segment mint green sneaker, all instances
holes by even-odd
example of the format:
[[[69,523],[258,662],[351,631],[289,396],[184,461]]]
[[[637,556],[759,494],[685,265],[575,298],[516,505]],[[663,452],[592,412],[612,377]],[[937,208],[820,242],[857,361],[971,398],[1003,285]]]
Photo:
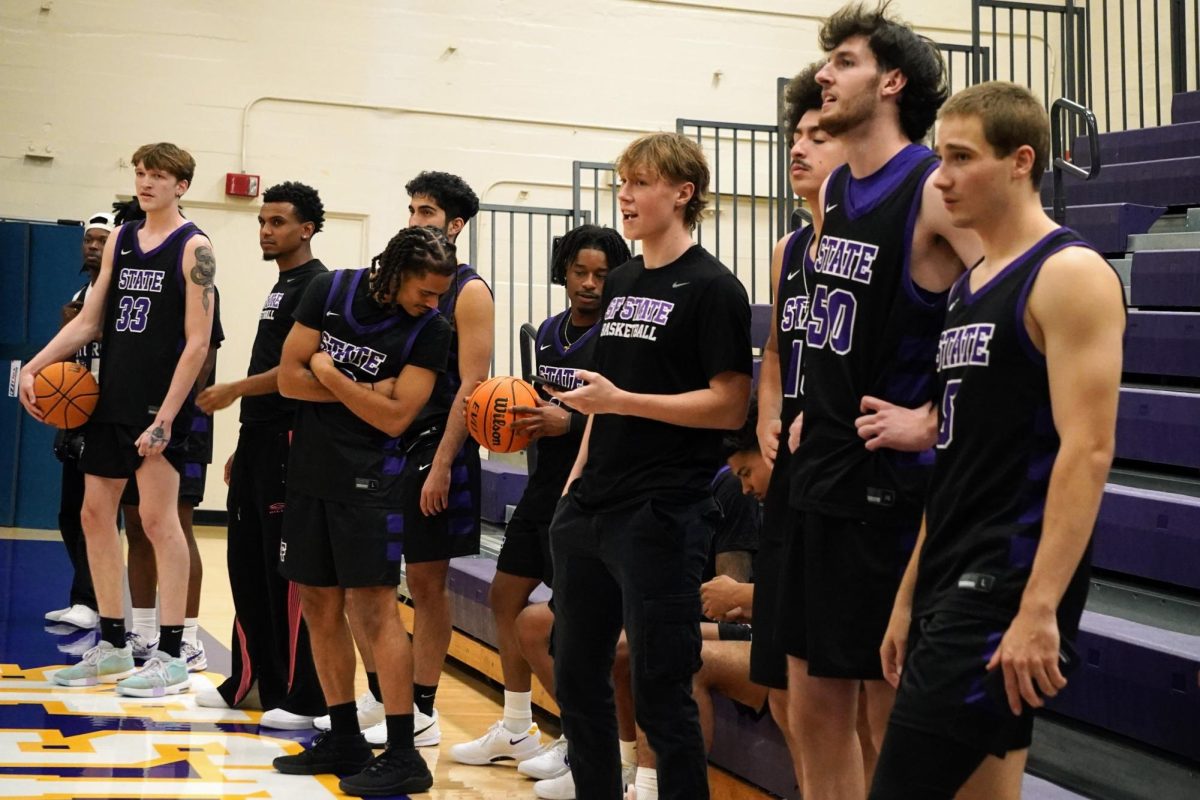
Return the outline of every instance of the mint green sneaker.
[[[161,697],[168,694],[175,694],[190,690],[190,683],[186,662],[180,658],[170,656],[157,649],[138,671],[117,683],[116,689],[119,694],[138,697]]]
[[[86,651],[78,664],[58,671],[51,676],[54,683],[70,687],[93,686],[99,683],[114,683],[132,674],[135,668],[131,649],[127,646],[123,648],[115,648],[108,642],[102,640],[94,647]]]

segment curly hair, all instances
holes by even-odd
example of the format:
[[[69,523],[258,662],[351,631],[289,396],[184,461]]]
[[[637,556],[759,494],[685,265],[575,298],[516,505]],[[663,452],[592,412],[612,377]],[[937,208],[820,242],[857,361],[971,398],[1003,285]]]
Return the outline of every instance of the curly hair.
[[[905,76],[906,82],[899,99],[900,125],[906,136],[915,142],[923,140],[935,121],[938,110],[949,95],[945,64],[938,50],[931,40],[918,34],[909,25],[887,15],[890,0],[885,0],[869,11],[861,1],[844,7],[827,19],[819,34],[819,43],[823,50],[830,52],[848,39],[857,36],[865,36],[882,72],[897,69]]]
[[[456,218],[460,218],[467,223],[477,214],[479,207],[479,199],[469,185],[459,176],[444,172],[432,171],[423,171],[405,185],[405,189],[409,196],[423,195],[433,198],[446,213],[448,222]]]
[[[725,432],[722,441],[722,458],[726,460],[730,457],[740,452],[751,451],[757,453],[760,449],[757,433],[758,412],[757,393],[752,391],[750,399],[748,412],[745,422],[739,429]]]
[[[584,224],[570,231],[555,242],[551,258],[551,282],[560,285],[566,285],[566,272],[581,250],[593,249],[604,253],[609,270],[629,261],[632,255],[623,237],[613,229],[590,224]]]
[[[386,308],[397,308],[395,293],[404,275],[421,275],[429,272],[443,276],[452,276],[457,270],[456,248],[448,239],[443,231],[433,226],[402,228],[389,242],[384,251],[372,259],[369,275],[371,297]]]
[[[299,182],[287,181],[268,188],[262,195],[263,203],[276,202],[290,203],[293,207],[297,218],[301,223],[311,222],[314,226],[314,234],[322,230],[325,218],[324,213],[324,207],[316,189]]]
[[[784,90],[783,98],[784,104],[781,122],[781,134],[786,141],[790,141],[801,118],[807,111],[821,111],[823,87],[816,80],[816,74],[824,66],[824,62],[814,62],[806,67],[789,81]]]

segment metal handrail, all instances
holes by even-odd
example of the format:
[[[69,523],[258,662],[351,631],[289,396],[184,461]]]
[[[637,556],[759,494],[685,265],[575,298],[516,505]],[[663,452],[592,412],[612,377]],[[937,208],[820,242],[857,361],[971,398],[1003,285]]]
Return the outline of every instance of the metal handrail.
[[[1077,102],[1064,98],[1058,98],[1052,105],[1050,116],[1051,132],[1053,187],[1053,211],[1055,221],[1061,225],[1066,223],[1066,201],[1063,179],[1064,171],[1085,181],[1092,180],[1098,176],[1101,168],[1099,134],[1095,116],[1091,110]],[[1078,167],[1071,159],[1063,157],[1064,139],[1062,132],[1063,125],[1062,120],[1065,115],[1082,117],[1088,138],[1090,155],[1089,168]]]

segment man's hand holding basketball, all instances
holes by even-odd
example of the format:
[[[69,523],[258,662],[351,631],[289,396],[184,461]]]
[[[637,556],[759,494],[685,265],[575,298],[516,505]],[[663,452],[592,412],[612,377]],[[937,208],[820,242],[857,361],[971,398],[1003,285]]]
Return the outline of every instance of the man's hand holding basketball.
[[[567,434],[570,427],[570,412],[559,405],[548,403],[538,397],[536,406],[516,406],[511,409],[515,417],[512,428],[516,432],[528,433],[533,439],[549,436],[559,436]]]
[[[39,421],[44,421],[44,415],[41,409],[37,406],[34,385],[34,374],[26,367],[21,369],[19,378],[18,395],[21,404],[29,414]]]
[[[575,377],[583,384],[569,391],[560,391],[547,387],[547,391],[555,398],[581,414],[589,415],[600,413],[621,413],[621,403],[626,393],[598,372],[578,370]]]

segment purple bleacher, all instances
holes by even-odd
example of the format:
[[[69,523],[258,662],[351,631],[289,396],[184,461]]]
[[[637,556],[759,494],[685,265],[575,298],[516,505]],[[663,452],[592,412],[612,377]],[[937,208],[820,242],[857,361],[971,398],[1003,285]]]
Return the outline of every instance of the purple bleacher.
[[[1200,393],[1159,389],[1122,387],[1120,394],[1116,438],[1116,457],[1157,464],[1200,468]]]
[[[1154,206],[1185,206],[1200,205],[1200,156],[1125,164],[1104,165],[1098,177],[1087,182],[1069,175],[1063,177],[1068,206],[1119,203],[1135,203]],[[1042,183],[1042,200],[1044,206],[1051,206],[1053,200],[1052,177],[1048,171]]]
[[[493,459],[482,460],[481,489],[481,519],[500,524],[506,523],[506,506],[516,505],[524,491],[528,479],[524,466],[518,466]]]
[[[1193,760],[1200,759],[1200,686],[1196,680],[1200,665],[1200,637],[1165,630],[1093,612],[1084,612],[1080,634],[1076,643],[1081,662],[1079,667],[1069,678],[1069,685],[1047,706],[1057,713],[1092,724]]]
[[[1200,250],[1147,250],[1134,253],[1131,270],[1131,304],[1135,306],[1154,306],[1176,308],[1200,308]]]
[[[1100,134],[1099,138],[1102,169],[1110,165],[1200,156],[1200,121]],[[1075,139],[1073,156],[1076,163],[1086,167],[1090,162],[1090,154],[1086,137],[1080,136]]]
[[[1200,499],[1175,493],[1109,482],[1105,488],[1093,539],[1093,565],[1098,568],[1192,589],[1200,589]]]
[[[1131,203],[1069,206],[1067,209],[1066,225],[1074,230],[1100,252],[1108,254],[1126,253],[1128,247],[1128,235],[1147,233],[1153,224],[1165,211],[1165,207],[1140,205]],[[1052,213],[1052,209],[1046,208],[1047,213]]]
[[[447,583],[451,597],[452,613],[455,628],[493,647],[498,647],[498,638],[488,599],[491,584],[495,576],[497,563],[495,559],[485,556],[451,558],[448,574]],[[552,592],[540,583],[529,598],[531,603],[547,602]]]
[[[713,743],[709,756],[711,762],[774,794],[787,800],[799,800],[800,795],[791,766],[791,758],[781,733],[768,712],[757,719],[744,707],[738,705],[714,691],[712,697],[715,721]]]
[[[1200,325],[1200,314],[1188,312],[1131,310],[1128,315],[1124,346],[1124,370],[1128,373],[1147,375],[1192,377],[1200,377]]]
[[[1174,124],[1194,122],[1200,122],[1200,92],[1176,93],[1172,99],[1172,112],[1171,119]]]
[[[1029,774],[1024,774],[1021,792],[1022,800],[1074,800],[1078,798],[1082,800],[1083,796],[1045,780]]]
[[[771,319],[771,304],[754,304],[750,307],[752,312],[751,321],[751,342],[753,347],[760,348],[766,343],[769,334]]]

